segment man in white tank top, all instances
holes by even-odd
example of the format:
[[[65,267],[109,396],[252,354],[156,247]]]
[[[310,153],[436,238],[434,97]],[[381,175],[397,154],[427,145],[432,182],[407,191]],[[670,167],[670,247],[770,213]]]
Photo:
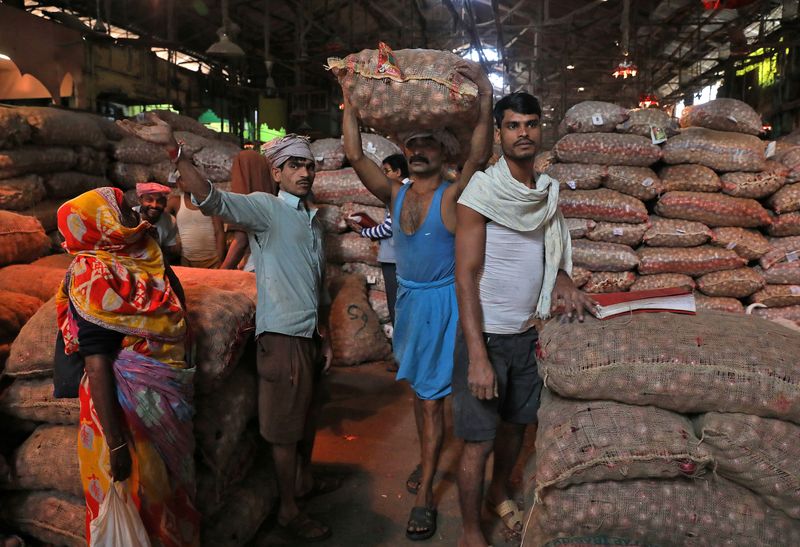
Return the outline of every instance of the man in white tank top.
[[[539,122],[541,111],[538,101],[528,93],[515,93],[501,99],[494,107],[495,121],[504,156],[496,165],[474,175],[458,202],[456,237],[456,288],[461,323],[456,339],[452,387],[455,434],[465,441],[458,473],[458,484],[463,526],[459,547],[487,546],[480,525],[485,463],[494,449],[494,472],[486,497],[488,505],[510,529],[521,533],[524,513],[509,496],[508,481],[519,455],[526,426],[536,422],[542,383],[538,375],[535,353],[537,334],[533,320],[547,318],[553,310],[582,321],[586,311],[595,304],[571,282],[571,248],[568,229],[557,207],[558,182],[544,175],[534,177],[533,159],[541,137]]]

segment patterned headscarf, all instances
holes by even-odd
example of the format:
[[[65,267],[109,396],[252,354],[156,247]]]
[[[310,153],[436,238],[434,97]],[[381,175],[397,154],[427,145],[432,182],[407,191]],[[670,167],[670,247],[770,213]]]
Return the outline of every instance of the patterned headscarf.
[[[313,161],[315,160],[310,147],[310,141],[308,137],[289,134],[283,137],[274,139],[262,145],[261,151],[273,167],[281,167],[290,157],[299,157]]]
[[[117,188],[105,187],[89,191],[63,204],[57,211],[58,227],[65,240],[63,246],[74,258],[56,298],[59,325],[68,354],[78,351],[77,326],[70,311],[70,301],[78,314],[88,322],[138,338],[129,340],[132,350],[149,355],[153,347],[162,347],[164,342],[181,342],[186,332],[183,309],[165,274],[164,258],[157,242],[147,234],[150,224],[144,221],[134,228],[125,227],[121,221],[124,194]],[[156,344],[142,342],[141,338],[160,342]]]

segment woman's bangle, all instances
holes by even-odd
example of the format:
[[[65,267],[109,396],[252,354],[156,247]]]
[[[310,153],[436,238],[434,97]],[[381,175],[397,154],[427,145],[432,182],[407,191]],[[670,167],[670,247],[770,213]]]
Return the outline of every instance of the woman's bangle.
[[[127,442],[123,442],[122,444],[114,448],[110,449],[111,454],[112,453],[121,449],[127,446]]]

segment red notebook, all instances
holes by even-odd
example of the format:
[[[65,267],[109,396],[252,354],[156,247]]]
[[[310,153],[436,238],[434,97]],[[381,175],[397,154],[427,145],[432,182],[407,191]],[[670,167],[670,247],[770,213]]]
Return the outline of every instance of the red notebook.
[[[689,289],[676,287],[670,288],[638,291],[597,294],[590,295],[599,305],[594,315],[601,320],[623,314],[643,312],[672,312],[690,314],[696,314],[696,309],[694,295]]]
[[[349,219],[357,223],[363,228],[373,228],[379,224],[366,213],[362,211],[359,211],[348,216]]]

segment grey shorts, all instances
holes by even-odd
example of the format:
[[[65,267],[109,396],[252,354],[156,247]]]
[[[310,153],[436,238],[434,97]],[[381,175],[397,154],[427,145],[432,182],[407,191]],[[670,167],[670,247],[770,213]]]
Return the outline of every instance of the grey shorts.
[[[487,351],[497,377],[499,397],[489,400],[480,400],[473,396],[468,385],[469,358],[463,333],[459,327],[456,337],[452,386],[454,426],[456,437],[475,442],[493,440],[500,420],[514,424],[536,424],[542,386],[542,381],[538,374],[536,355],[537,332],[534,327],[523,333],[506,335],[484,334]]]

